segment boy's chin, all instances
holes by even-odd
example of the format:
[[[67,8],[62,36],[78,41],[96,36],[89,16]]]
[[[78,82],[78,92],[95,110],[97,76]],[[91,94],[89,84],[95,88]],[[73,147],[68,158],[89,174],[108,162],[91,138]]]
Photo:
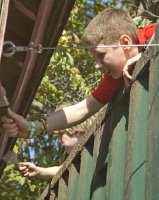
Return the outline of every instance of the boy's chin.
[[[112,76],[113,79],[119,79],[124,75],[122,74],[111,74],[108,76]]]

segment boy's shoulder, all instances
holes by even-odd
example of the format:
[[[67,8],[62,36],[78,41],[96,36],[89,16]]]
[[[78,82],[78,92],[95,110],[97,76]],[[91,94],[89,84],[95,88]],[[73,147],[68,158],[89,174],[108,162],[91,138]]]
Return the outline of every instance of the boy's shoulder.
[[[103,104],[105,104],[109,102],[114,95],[116,91],[119,87],[123,81],[123,77],[122,77],[118,79],[115,79],[111,77],[113,76],[108,76],[107,72],[106,74],[105,72],[103,80],[100,82],[98,87],[92,92],[92,96],[99,102]]]
[[[158,23],[154,23],[150,24],[146,26],[142,29],[137,29],[137,35],[139,42],[139,44],[144,44],[147,40],[151,38],[155,30],[156,24]]]

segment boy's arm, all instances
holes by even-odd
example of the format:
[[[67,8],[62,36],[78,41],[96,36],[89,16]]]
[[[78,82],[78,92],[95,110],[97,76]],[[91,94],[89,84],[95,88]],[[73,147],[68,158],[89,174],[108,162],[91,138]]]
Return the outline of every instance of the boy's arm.
[[[24,163],[19,163],[19,166],[17,166],[21,174],[26,177],[36,177],[40,179],[49,180],[55,175],[61,166],[57,166],[46,168],[39,167],[33,164],[34,163],[26,162],[22,162]]]
[[[143,53],[140,53],[138,54],[134,57],[133,57],[127,61],[123,69],[123,72],[124,82],[127,89],[130,85],[130,80],[132,80],[132,77],[129,73],[129,72],[132,68],[135,63],[141,58],[141,54]],[[150,44],[151,44],[154,39],[154,37],[155,33],[154,32],[151,38],[147,47],[145,48],[147,49],[149,45]]]
[[[124,82],[127,89],[130,85],[130,80],[132,80],[132,77],[129,73],[129,72],[132,68],[135,63],[140,59],[141,55],[141,53],[138,54],[134,57],[133,57],[127,61],[123,69],[123,72]]]
[[[82,122],[91,116],[99,110],[99,109],[104,105],[100,103],[91,95],[85,99],[81,102],[75,105],[67,107],[61,110],[55,112],[48,116],[47,117],[47,124],[49,124],[48,131],[49,132],[57,130],[61,130],[78,124]],[[13,112],[8,108],[8,114],[11,118],[12,119],[8,119],[5,115],[1,119],[3,123],[3,128],[5,129],[5,133],[10,137],[23,138],[27,138],[29,137],[30,129],[31,129],[30,124],[28,121],[19,115],[18,115]],[[37,136],[42,132],[41,128],[42,124],[37,119],[35,122],[36,128],[35,132],[35,136]]]
[[[137,35],[139,42],[139,44],[145,44],[145,43],[149,38],[150,40],[148,45],[152,43],[153,39],[154,39],[155,31],[156,24],[159,23],[159,22],[155,23],[153,23],[146,26],[142,29],[137,29]],[[130,81],[132,78],[129,73],[128,70],[131,70],[132,66],[140,59],[141,55],[141,53],[139,54],[134,57],[130,59],[129,59],[124,67],[123,71],[124,81],[127,89],[130,85]],[[148,47],[147,45],[147,47],[146,50]]]
[[[37,178],[46,180],[50,180],[52,177],[53,179],[53,177],[58,171],[61,166],[55,166],[53,167],[44,168],[40,167],[36,167],[38,168],[38,172],[36,176]]]
[[[87,119],[94,114],[104,106],[104,105],[100,103],[91,95],[90,94],[87,98],[80,102],[75,105],[67,107],[61,110],[56,112],[56,117],[53,115],[48,118],[48,122],[50,126],[49,130],[58,130],[63,129],[77,125],[80,123],[84,122]],[[55,122],[56,126],[56,128],[54,124],[52,123]],[[60,121],[62,118],[62,122]]]

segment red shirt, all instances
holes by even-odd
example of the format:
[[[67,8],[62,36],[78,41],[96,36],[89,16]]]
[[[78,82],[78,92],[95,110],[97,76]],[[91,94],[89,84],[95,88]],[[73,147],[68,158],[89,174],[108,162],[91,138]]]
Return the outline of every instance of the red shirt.
[[[97,88],[97,89],[92,92],[92,96],[99,102],[103,104],[105,104],[109,102],[114,95],[116,91],[119,87],[121,84],[123,80],[123,77],[122,77],[119,79],[113,79],[112,76],[108,76],[107,74],[108,73],[104,74],[104,79],[100,82],[98,87]]]
[[[147,40],[151,38],[155,30],[156,23],[153,23],[148,25],[142,29],[137,29],[137,33],[136,31],[138,37],[139,43],[140,44],[142,44]]]
[[[122,77],[119,79],[114,79],[106,74],[104,74],[104,79],[100,82],[98,87],[92,92],[92,96],[99,102],[102,104],[107,104],[111,99],[114,95],[116,91],[119,87],[121,84],[123,80],[123,77]],[[137,34],[139,42],[139,44],[142,44],[147,40],[151,38],[153,34],[155,29],[156,23],[152,23],[154,24],[150,24],[142,29],[137,29]]]

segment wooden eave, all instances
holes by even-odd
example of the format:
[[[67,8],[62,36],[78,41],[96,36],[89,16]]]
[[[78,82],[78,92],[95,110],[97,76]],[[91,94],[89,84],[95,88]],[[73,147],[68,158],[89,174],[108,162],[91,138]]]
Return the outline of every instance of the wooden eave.
[[[13,42],[17,46],[27,46],[31,42],[38,43],[45,47],[51,47],[56,46],[64,28],[76,0],[37,0],[31,1],[25,0],[1,0],[1,8],[3,8],[4,4],[8,1],[8,9],[6,5],[5,10],[8,14],[5,32],[4,37],[0,33],[1,40],[0,44],[3,45],[3,41],[9,41]],[[2,84],[6,91],[6,95],[9,101],[11,109],[22,116],[26,117],[37,90],[52,56],[54,51],[52,50],[43,50],[42,53],[16,52],[13,56],[9,57],[1,56],[2,52],[2,49],[0,49],[1,62],[0,67],[0,80]],[[0,159],[8,150],[12,150],[15,144],[16,139],[12,138],[8,138],[3,129],[1,123],[0,132]],[[5,167],[6,163],[0,160],[0,176],[1,176]],[[0,110],[0,117],[3,115]]]

